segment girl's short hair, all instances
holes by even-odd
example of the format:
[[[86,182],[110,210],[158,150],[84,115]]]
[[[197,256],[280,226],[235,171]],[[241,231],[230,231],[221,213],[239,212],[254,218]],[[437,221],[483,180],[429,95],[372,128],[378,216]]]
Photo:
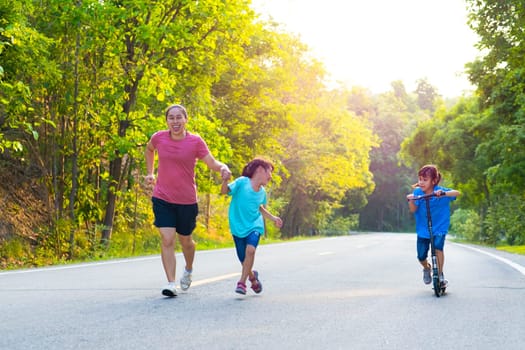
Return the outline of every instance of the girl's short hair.
[[[436,165],[430,164],[429,164],[420,168],[418,172],[418,177],[424,177],[429,178],[437,185],[441,181],[442,177]],[[414,184],[410,187],[415,188],[419,187],[419,182]]]
[[[430,164],[422,167],[418,172],[418,176],[425,177],[429,178],[437,184],[441,181],[442,177],[436,165]]]
[[[274,168],[272,163],[271,162],[261,158],[256,158],[251,161],[243,168],[242,175],[243,176],[250,178],[253,176],[256,170],[259,166],[261,166],[266,170],[273,170]]]
[[[184,106],[179,104],[173,104],[166,109],[165,114],[166,119],[168,115],[168,114],[171,109],[177,108],[181,110],[183,114],[186,119],[188,118],[188,115],[186,110]]]

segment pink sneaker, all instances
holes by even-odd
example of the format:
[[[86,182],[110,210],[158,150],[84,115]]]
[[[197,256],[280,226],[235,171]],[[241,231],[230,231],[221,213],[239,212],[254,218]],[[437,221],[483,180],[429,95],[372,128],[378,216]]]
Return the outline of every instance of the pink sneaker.
[[[259,272],[255,270],[253,271],[254,277],[253,279],[250,279],[251,284],[251,288],[252,288],[254,292],[258,294],[261,293],[263,288],[261,283],[258,278],[259,274],[257,273]]]
[[[235,291],[236,293],[245,295],[246,293],[246,285],[244,283],[240,282],[238,282]]]

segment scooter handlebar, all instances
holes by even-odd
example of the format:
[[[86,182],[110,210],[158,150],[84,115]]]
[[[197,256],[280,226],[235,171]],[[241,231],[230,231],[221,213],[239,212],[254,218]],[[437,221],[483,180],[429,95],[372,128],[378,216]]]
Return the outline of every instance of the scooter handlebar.
[[[407,198],[408,201],[414,200],[413,201],[429,198],[434,197],[438,197],[445,196],[446,194],[446,192],[442,190],[438,190],[438,191],[428,194],[426,194],[418,196],[414,196],[411,198]]]

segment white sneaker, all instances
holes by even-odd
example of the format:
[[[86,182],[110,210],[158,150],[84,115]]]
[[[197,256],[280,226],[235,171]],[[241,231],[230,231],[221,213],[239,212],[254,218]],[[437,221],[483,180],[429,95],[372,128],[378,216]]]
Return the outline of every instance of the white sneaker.
[[[176,290],[175,283],[174,282],[170,282],[163,288],[161,292],[163,296],[173,297],[177,296],[177,292]]]
[[[191,284],[192,280],[192,272],[190,272],[185,269],[182,277],[180,280],[180,286],[183,291],[184,291],[188,290]]]
[[[447,281],[444,277],[444,274],[442,274],[439,276],[440,284],[441,288],[445,289],[448,285],[448,279]]]

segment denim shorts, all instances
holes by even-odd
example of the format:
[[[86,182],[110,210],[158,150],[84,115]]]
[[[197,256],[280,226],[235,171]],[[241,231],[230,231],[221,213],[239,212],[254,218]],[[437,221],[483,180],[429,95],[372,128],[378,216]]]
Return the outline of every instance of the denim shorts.
[[[423,261],[427,259],[429,249],[430,245],[430,239],[428,238],[423,238],[418,236],[417,239],[417,257],[419,261]],[[434,236],[435,249],[442,251],[443,251],[444,247],[445,239],[446,235],[441,235],[437,236]]]
[[[187,236],[191,235],[196,226],[196,220],[198,213],[198,204],[192,204],[186,205],[170,203],[152,196],[153,210],[155,218],[154,225],[159,228],[169,227],[172,228],[176,228],[176,232],[181,235]]]
[[[238,258],[239,259],[241,263],[243,263],[245,259],[246,249],[247,245],[250,245],[257,249],[260,237],[260,233],[256,231],[252,231],[248,236],[244,237],[241,238],[234,235],[233,236],[234,241]]]

